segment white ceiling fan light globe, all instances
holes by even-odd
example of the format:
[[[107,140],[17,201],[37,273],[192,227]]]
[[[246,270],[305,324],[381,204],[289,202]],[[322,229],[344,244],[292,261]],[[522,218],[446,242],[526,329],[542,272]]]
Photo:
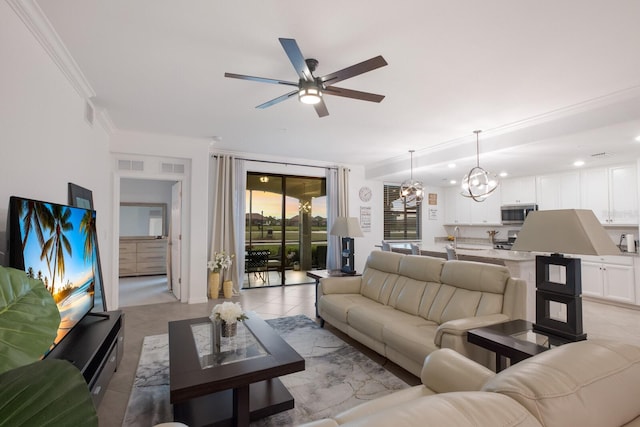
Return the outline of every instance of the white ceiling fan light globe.
[[[312,87],[305,87],[300,89],[298,93],[299,97],[299,101],[305,104],[309,105],[313,105],[317,104],[321,101],[322,93],[319,89]]]

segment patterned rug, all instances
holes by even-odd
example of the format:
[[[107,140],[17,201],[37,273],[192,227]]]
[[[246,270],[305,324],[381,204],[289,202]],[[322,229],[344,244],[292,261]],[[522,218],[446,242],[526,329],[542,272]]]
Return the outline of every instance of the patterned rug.
[[[254,427],[289,426],[331,416],[361,403],[407,387],[408,385],[360,352],[303,315],[266,320],[305,360],[306,370],[279,377],[295,399],[295,408],[252,423]],[[168,336],[164,334],[144,338],[139,364],[122,426],[149,426],[173,420],[171,406],[169,402],[168,357]]]

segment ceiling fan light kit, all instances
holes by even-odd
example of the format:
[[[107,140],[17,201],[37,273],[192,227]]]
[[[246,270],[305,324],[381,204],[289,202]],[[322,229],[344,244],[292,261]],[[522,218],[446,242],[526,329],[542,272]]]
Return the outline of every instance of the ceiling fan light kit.
[[[462,188],[461,195],[472,199],[477,202],[482,202],[494,192],[499,185],[499,181],[496,175],[487,171],[479,166],[479,134],[482,130],[477,130],[473,132],[476,134],[476,166],[471,169],[464,177],[461,186]]]
[[[300,81],[300,89],[298,95],[299,101],[305,104],[312,105],[318,104],[322,99],[322,92],[319,87],[319,86],[314,83]]]
[[[299,82],[294,82],[229,73],[225,73],[225,77],[259,82],[297,87],[297,90],[285,94],[257,106],[256,108],[263,109],[289,99],[297,94],[300,102],[309,105],[314,105],[318,117],[325,117],[329,114],[323,99],[324,94],[379,103],[385,98],[381,95],[336,87],[334,84],[378,68],[388,65],[382,56],[378,56],[327,75],[315,78],[314,73],[319,62],[312,58],[305,59],[295,39],[278,38],[281,44],[299,77]]]
[[[411,158],[411,172],[410,179],[404,181],[401,185],[400,190],[400,194],[404,202],[405,206],[410,207],[414,207],[421,203],[424,197],[425,192],[424,188],[424,184],[420,181],[413,179],[413,154],[415,150],[409,150]]]

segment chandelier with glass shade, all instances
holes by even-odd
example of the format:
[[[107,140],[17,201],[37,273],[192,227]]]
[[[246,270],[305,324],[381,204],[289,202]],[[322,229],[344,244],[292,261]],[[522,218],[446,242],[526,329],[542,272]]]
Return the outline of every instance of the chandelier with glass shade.
[[[495,191],[499,184],[498,178],[495,174],[491,173],[480,167],[479,158],[479,134],[482,130],[477,130],[473,132],[476,134],[476,166],[474,167],[464,176],[461,187],[462,187],[461,195],[472,199],[477,202],[482,202]]]
[[[413,178],[413,154],[415,150],[409,150],[411,157],[411,166],[410,179],[404,181],[401,185],[400,190],[400,194],[403,200],[406,207],[414,207],[421,203],[424,197],[425,192],[423,183]]]

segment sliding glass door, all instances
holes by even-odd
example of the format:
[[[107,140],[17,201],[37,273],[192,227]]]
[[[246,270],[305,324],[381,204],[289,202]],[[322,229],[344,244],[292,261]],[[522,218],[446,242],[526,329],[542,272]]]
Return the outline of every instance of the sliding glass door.
[[[326,249],[327,241],[326,218],[326,182],[325,178],[252,173],[247,174],[246,206],[245,265],[243,288],[306,283],[312,282],[305,276],[308,270],[326,268]]]

